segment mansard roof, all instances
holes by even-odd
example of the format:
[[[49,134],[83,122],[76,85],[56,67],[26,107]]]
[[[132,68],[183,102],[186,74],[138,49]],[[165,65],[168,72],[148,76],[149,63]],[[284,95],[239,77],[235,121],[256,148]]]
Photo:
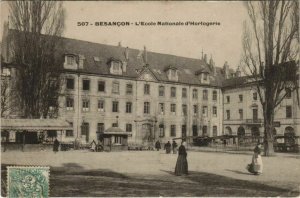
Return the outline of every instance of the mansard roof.
[[[163,70],[170,65],[178,70],[178,83],[181,83],[197,85],[202,85],[198,77],[194,74],[200,69],[212,73],[209,85],[214,86],[222,86],[222,82],[224,79],[223,73],[221,68],[216,68],[216,72],[214,73],[208,64],[204,60],[193,58],[189,58],[167,54],[165,54],[147,51],[147,63],[145,63],[143,58],[140,58],[141,50],[117,46],[95,43],[74,39],[59,37],[60,43],[57,47],[55,57],[55,62],[63,67],[64,59],[64,54],[74,54],[80,56],[84,56],[83,63],[83,68],[79,68],[78,71],[83,73],[99,75],[111,75],[107,64],[109,60],[115,59],[113,60],[127,61],[127,66],[126,70],[122,75],[122,76],[135,79],[138,77],[138,72],[142,69],[145,64],[149,64],[149,66],[159,81],[172,82],[168,78],[167,73]],[[13,34],[18,32],[14,30],[10,30]],[[72,71],[66,69],[64,71]],[[97,62],[95,59],[97,56]]]

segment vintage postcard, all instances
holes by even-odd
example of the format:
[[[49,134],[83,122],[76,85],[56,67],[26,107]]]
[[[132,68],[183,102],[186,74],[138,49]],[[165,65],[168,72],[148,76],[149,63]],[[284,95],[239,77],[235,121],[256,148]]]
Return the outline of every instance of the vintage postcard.
[[[299,70],[299,1],[274,1],[43,1],[1,1],[1,8],[1,163],[1,196],[6,197],[246,197],[300,196],[300,160],[299,149],[300,121]]]

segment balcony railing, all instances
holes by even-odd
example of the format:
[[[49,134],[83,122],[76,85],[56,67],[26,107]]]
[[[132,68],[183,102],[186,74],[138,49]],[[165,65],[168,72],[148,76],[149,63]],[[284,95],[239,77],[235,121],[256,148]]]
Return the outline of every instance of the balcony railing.
[[[246,119],[246,124],[259,124],[263,123],[263,120],[261,119]]]

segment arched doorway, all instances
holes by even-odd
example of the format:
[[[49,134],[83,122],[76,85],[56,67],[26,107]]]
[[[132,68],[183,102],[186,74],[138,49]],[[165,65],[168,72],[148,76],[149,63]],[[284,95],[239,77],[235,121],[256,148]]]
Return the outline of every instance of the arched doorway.
[[[227,126],[226,128],[225,126],[225,135],[232,135],[232,131],[231,127]]]
[[[290,144],[295,144],[295,139],[293,138],[295,135],[294,129],[291,127],[289,126],[285,128],[284,136],[286,136],[288,137],[284,139],[285,143]]]
[[[285,130],[284,135],[287,136],[295,136],[295,133],[293,128],[289,126],[285,128]]]
[[[238,129],[237,134],[239,137],[244,136],[245,136],[245,131],[244,127],[240,126]]]

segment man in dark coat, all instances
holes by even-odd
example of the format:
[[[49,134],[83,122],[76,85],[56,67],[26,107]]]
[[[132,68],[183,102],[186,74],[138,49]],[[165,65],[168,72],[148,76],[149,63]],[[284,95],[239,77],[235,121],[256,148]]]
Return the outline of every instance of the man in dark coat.
[[[174,139],[172,145],[173,154],[177,154],[177,144]]]
[[[56,139],[58,138],[56,138],[53,145],[53,150],[55,153],[58,152],[59,144],[60,144],[58,140]]]
[[[158,152],[161,148],[161,145],[158,139],[155,144],[155,148],[157,149]]]
[[[169,141],[165,144],[166,153],[168,154],[171,153],[171,145]]]

